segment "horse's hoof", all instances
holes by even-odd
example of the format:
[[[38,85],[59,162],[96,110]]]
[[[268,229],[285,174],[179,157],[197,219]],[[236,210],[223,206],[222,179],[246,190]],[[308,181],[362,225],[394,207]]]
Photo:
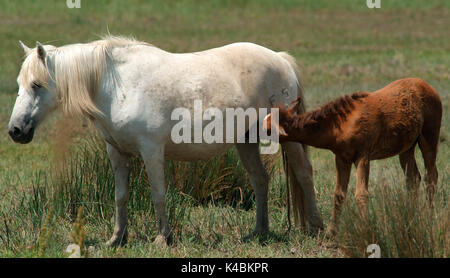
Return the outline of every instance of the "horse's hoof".
[[[251,232],[251,233],[247,235],[242,238],[242,242],[247,242],[255,238],[264,236],[268,234],[268,231],[255,231]]]
[[[106,242],[106,246],[110,248],[118,247],[120,245],[120,241],[118,240],[116,239],[118,238],[112,238]]]
[[[315,234],[319,233],[319,232],[324,230],[324,227],[322,219],[320,217],[316,217],[310,221],[309,226],[309,233],[311,234]]]
[[[110,248],[114,248],[116,247],[123,246],[127,243],[127,239],[126,236],[121,238],[117,236],[113,236],[110,240],[106,242],[106,246]]]
[[[318,235],[320,234],[318,233],[321,233],[324,229],[322,225],[310,225],[308,229],[306,231],[308,235],[314,237]]]
[[[167,244],[166,237],[162,235],[158,235],[154,241],[153,244],[154,244],[159,247],[167,247]]]

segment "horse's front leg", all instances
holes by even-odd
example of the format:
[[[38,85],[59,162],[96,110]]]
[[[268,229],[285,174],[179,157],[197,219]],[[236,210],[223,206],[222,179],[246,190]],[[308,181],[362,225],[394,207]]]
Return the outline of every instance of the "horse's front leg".
[[[149,143],[141,149],[141,155],[145,165],[151,188],[152,199],[159,225],[159,232],[155,242],[156,244],[171,243],[171,234],[166,213],[166,192],[164,170],[164,145]]]
[[[345,200],[347,193],[347,191],[351,169],[352,164],[344,161],[340,156],[336,155],[335,157],[336,173],[336,183],[334,193],[334,201],[333,206],[332,215],[329,227],[327,231],[327,236],[331,238],[335,236],[337,232],[338,219],[340,215],[342,210],[342,206]]]
[[[127,207],[129,196],[129,157],[125,155],[120,153],[119,151],[109,144],[107,144],[107,151],[111,162],[115,177],[115,205],[116,207],[115,224],[114,232],[111,238],[107,243],[107,245],[112,247],[125,244],[127,240]]]

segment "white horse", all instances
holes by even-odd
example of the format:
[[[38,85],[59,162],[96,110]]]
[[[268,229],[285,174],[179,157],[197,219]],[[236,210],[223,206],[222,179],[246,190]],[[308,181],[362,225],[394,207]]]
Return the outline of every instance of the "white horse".
[[[159,222],[158,243],[169,239],[170,233],[165,208],[164,159],[181,160],[207,159],[224,152],[235,144],[241,160],[249,175],[250,182],[256,196],[256,227],[253,233],[266,233],[269,227],[267,199],[269,177],[261,161],[258,143],[226,144],[174,144],[170,138],[171,130],[175,123],[171,118],[171,112],[178,107],[186,107],[192,111],[194,100],[202,100],[203,107],[216,107],[223,111],[227,108],[271,107],[272,103],[284,103],[292,101],[302,94],[298,73],[294,59],[286,53],[277,53],[261,46],[250,43],[236,43],[200,52],[179,54],[167,52],[149,44],[130,39],[109,36],[101,40],[85,44],[75,44],[58,47],[38,43],[33,50],[21,43],[26,55],[17,80],[19,87],[18,95],[9,124],[9,134],[15,142],[26,144],[32,140],[35,129],[49,113],[60,106],[68,114],[85,116],[93,122],[104,138],[115,175],[115,198],[116,212],[114,233],[107,244],[113,246],[126,242],[127,232],[127,204],[129,196],[129,158],[133,155],[140,155],[143,159],[151,186],[152,199]],[[300,143],[282,143],[283,152],[288,156],[291,185],[291,194],[296,222],[313,231],[323,227],[322,220],[316,206],[311,166],[304,148]]]

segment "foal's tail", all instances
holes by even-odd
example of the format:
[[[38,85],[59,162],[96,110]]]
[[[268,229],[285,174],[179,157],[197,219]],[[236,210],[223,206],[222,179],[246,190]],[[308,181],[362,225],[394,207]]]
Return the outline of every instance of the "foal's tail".
[[[302,188],[300,184],[295,176],[294,172],[289,163],[287,153],[286,155],[286,150],[282,147],[283,161],[286,179],[287,191],[288,220],[289,224],[289,228],[291,227],[290,216],[290,200],[292,200],[292,204],[294,215],[294,220],[296,225],[300,225],[304,228],[306,228],[305,215],[305,196]],[[302,84],[298,67],[294,57],[286,52],[279,52],[278,54],[289,63],[292,69],[295,73],[297,82],[297,97],[301,96],[302,100],[298,108],[297,114],[304,113],[306,110],[303,93],[304,91]],[[309,160],[308,152],[306,145],[302,145],[306,155]]]

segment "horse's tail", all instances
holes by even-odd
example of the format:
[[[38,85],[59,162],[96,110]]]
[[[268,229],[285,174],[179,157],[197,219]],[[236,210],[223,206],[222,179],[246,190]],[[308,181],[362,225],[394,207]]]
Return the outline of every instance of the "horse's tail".
[[[288,53],[286,52],[278,52],[278,53],[282,58],[288,62],[292,69],[295,73],[297,82],[297,97],[301,97],[303,99],[298,107],[298,113],[303,113],[307,110],[306,109],[304,98],[304,88],[301,81],[299,69],[296,62],[295,58]]]
[[[304,228],[306,228],[305,215],[305,196],[302,188],[300,184],[297,180],[295,176],[294,171],[290,167],[287,154],[285,149],[282,149],[284,169],[286,178],[287,192],[288,220],[290,229],[291,224],[290,219],[290,200],[292,200],[292,204],[294,215],[294,220],[296,225],[300,225]],[[286,52],[279,52],[278,54],[289,63],[292,69],[295,73],[297,82],[297,97],[299,96],[303,99],[298,107],[297,113],[304,113],[306,110],[304,98],[303,94],[304,90],[300,77],[299,70],[295,58]],[[303,148],[307,157],[308,157],[307,146],[303,144]]]

